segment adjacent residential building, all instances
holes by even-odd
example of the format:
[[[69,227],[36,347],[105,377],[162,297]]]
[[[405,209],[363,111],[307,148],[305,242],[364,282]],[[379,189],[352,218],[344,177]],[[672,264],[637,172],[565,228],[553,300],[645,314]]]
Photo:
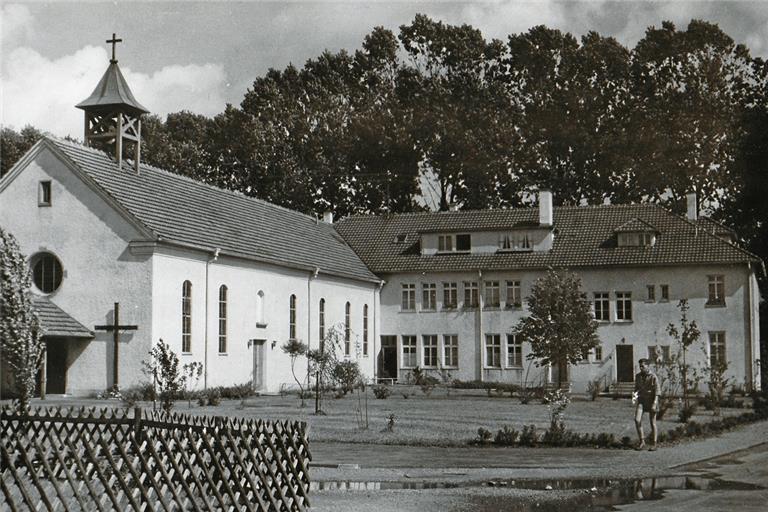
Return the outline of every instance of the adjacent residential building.
[[[633,381],[638,359],[666,357],[678,350],[666,327],[680,321],[679,300],[686,299],[690,307],[689,319],[695,320],[702,334],[700,346],[691,347],[688,358],[694,365],[725,358],[730,376],[747,387],[759,381],[757,362],[759,349],[757,272],[763,272],[762,261],[733,243],[732,232],[706,218],[697,218],[693,205],[686,219],[655,205],[614,205],[553,208],[551,192],[541,192],[537,208],[350,217],[339,222],[335,227],[374,273],[386,281],[381,292],[381,352],[377,375],[402,380],[417,366],[435,373],[448,371],[453,378],[535,384],[556,382],[558,370],[575,391],[584,391],[590,381],[600,380],[605,385]],[[578,364],[563,368],[537,368],[527,357],[531,347],[514,334],[514,327],[527,312],[525,302],[532,284],[550,268],[576,271],[599,323],[600,345]]]
[[[341,336],[340,356],[358,362],[365,378],[404,381],[416,366],[447,378],[541,384],[565,379],[578,392],[597,379],[606,385],[632,381],[639,357],[668,357],[674,347],[666,326],[679,321],[678,301],[687,299],[702,335],[701,346],[691,348],[688,359],[696,365],[725,359],[730,377],[748,387],[758,382],[758,291],[755,273],[764,271],[760,259],[736,246],[733,232],[707,219],[697,219],[694,199],[686,219],[654,205],[554,207],[551,193],[541,192],[537,208],[348,217],[334,225],[330,216],[322,220],[141,163],[141,117],[147,111],[134,99],[114,57],[96,89],[79,107],[85,112],[85,146],[48,137],[38,142],[0,182],[0,226],[14,235],[29,260],[47,351],[44,374],[48,392],[82,395],[148,381],[141,368],[152,346],[162,340],[180,355],[181,363],[201,362],[205,370],[200,387],[249,383],[258,391],[275,392],[293,383],[289,359],[280,346],[293,338],[316,348],[332,328]],[[514,327],[526,313],[526,300],[533,282],[551,268],[577,271],[599,324],[600,345],[576,365],[565,368],[537,367],[528,359],[529,345],[514,334]],[[4,368],[0,384],[7,386],[8,372]]]

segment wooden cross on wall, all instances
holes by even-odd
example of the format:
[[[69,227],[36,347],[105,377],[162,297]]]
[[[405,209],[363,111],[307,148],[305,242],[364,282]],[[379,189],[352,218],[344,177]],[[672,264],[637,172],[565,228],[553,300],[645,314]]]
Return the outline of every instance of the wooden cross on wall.
[[[117,40],[115,32],[114,34],[113,32],[112,39],[106,41],[107,43],[111,43],[112,45],[112,57],[110,62],[115,63],[117,62],[116,57],[115,49],[116,47],[116,43],[122,42],[122,39],[118,39]]]
[[[114,387],[117,388],[119,383],[118,374],[118,367],[119,359],[118,355],[119,347],[119,332],[122,330],[138,330],[138,325],[120,325],[119,320],[119,302],[114,302],[114,318],[112,324],[104,325],[96,325],[94,330],[100,330],[109,332],[113,332],[114,348],[113,373],[114,377]]]

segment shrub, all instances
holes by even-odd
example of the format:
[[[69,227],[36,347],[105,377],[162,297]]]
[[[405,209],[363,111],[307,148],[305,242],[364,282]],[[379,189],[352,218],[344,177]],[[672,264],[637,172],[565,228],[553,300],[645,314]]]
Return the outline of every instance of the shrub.
[[[394,430],[395,425],[396,421],[396,416],[392,413],[391,412],[387,418],[386,432],[393,432]]]
[[[391,394],[391,390],[388,385],[383,384],[379,384],[372,387],[373,393],[376,399],[387,399]]]
[[[506,425],[501,429],[499,429],[494,439],[494,444],[502,446],[511,446],[515,444],[519,436],[520,432]]]
[[[127,407],[134,407],[139,401],[151,401],[156,399],[154,388],[151,383],[144,383],[124,389],[120,392],[124,403]]]
[[[486,444],[490,443],[491,439],[492,439],[493,435],[490,431],[480,426],[477,431],[477,442],[481,444]]]
[[[434,388],[438,383],[438,379],[434,377],[429,375],[425,375],[421,380],[419,385],[422,391],[425,395],[429,396]]]
[[[333,379],[339,384],[342,393],[345,395],[352,391],[360,379],[361,375],[360,369],[358,363],[354,361],[339,361],[334,365],[332,372]]]
[[[568,438],[571,437],[566,431],[565,426],[562,422],[553,422],[545,432],[542,438],[542,442],[554,446],[560,446],[565,445]]]
[[[752,405],[754,413],[760,418],[768,418],[768,390],[763,390],[759,392],[753,392],[751,395],[753,401],[753,405]]]
[[[615,443],[616,445],[614,433],[606,433],[604,432],[597,435],[596,440],[596,446],[603,448],[607,448],[613,446]]]
[[[679,422],[684,423],[688,422],[695,413],[698,407],[694,404],[690,404],[688,405],[682,405],[678,414]]]
[[[535,425],[531,425],[527,426],[524,426],[519,438],[519,444],[522,446],[529,446],[533,447],[537,446],[539,440],[539,436],[536,430]]]
[[[623,448],[630,448],[632,445],[632,441],[630,437],[628,436],[623,436],[621,439],[621,444]],[[658,440],[661,441],[661,435],[660,435]]]
[[[600,379],[596,379],[591,381],[587,384],[587,393],[592,401],[596,401],[599,396],[600,392],[600,383],[601,383]]]

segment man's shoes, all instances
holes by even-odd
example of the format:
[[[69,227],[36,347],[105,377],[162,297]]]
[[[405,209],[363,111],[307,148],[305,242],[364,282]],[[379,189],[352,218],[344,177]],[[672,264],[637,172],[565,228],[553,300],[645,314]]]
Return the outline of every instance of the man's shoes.
[[[641,442],[636,445],[635,450],[640,451],[644,449],[645,447],[645,443],[643,442]]]
[[[652,451],[652,452],[657,450],[657,446],[656,444],[652,444],[649,448],[648,451]]]

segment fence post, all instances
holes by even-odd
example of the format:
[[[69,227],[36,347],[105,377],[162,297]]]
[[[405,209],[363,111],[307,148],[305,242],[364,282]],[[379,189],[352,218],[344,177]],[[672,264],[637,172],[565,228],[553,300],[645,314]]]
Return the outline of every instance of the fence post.
[[[142,414],[142,410],[140,406],[135,406],[134,409],[133,423],[132,427],[134,432],[135,437],[139,442],[143,441]]]

